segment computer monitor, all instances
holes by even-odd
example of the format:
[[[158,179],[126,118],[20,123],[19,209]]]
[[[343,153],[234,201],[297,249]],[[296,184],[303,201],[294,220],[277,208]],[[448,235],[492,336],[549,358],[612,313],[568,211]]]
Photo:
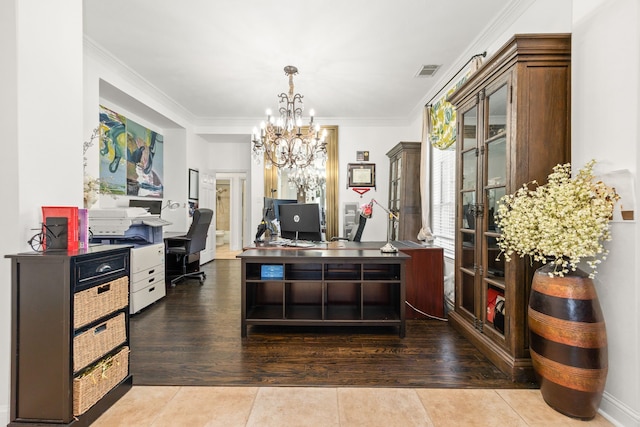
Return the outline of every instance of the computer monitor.
[[[263,201],[263,205],[264,209],[263,212],[264,218],[270,221],[277,220],[279,221],[279,209],[280,205],[287,204],[292,204],[297,203],[297,199],[277,199],[268,197],[264,197]]]
[[[149,200],[129,199],[129,207],[141,207],[147,209],[150,214],[156,215],[160,215],[162,208],[162,200]]]
[[[274,209],[275,217],[279,222],[280,220],[280,206],[286,204],[294,204],[298,203],[297,199],[273,199],[273,205]]]
[[[314,241],[321,241],[322,239],[319,204],[315,203],[297,203],[293,204],[283,204],[279,206],[280,226],[281,237],[287,239]]]

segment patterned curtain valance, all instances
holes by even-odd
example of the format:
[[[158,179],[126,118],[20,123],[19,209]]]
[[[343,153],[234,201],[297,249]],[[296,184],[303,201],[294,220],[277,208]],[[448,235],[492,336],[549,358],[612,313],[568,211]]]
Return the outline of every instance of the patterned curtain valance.
[[[471,74],[470,70],[464,77],[453,86],[436,102],[431,106],[430,113],[431,129],[429,133],[429,139],[433,147],[444,150],[452,146],[456,141],[456,111],[454,106],[446,100],[449,96],[459,88],[468,78]]]
[[[467,65],[472,64],[462,78],[454,85],[447,89],[446,93],[434,104],[429,107],[430,111],[428,117],[429,121],[428,125],[429,133],[429,139],[433,147],[443,150],[447,149],[453,145],[456,141],[456,111],[452,104],[446,101],[448,97],[467,81],[470,76],[479,69],[482,63],[482,58],[486,57],[486,52],[474,55],[467,62],[444,86],[446,88],[448,85]]]

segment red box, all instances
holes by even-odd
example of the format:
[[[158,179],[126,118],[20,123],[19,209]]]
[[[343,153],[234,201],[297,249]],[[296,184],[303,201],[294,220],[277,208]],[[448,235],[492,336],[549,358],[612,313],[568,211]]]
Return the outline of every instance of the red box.
[[[497,302],[498,296],[501,296],[499,292],[495,289],[491,287],[487,289],[487,321],[493,324],[495,315],[495,307]]]
[[[48,217],[63,217],[67,218],[67,251],[74,251],[78,250],[79,242],[79,228],[78,207],[72,206],[42,206],[42,221],[45,225]],[[43,240],[43,247],[46,251],[47,246],[46,236]]]

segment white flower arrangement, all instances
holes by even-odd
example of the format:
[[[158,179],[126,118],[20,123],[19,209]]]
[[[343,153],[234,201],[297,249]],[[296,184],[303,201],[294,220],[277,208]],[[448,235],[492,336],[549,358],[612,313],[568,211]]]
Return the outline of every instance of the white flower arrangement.
[[[609,223],[615,204],[619,197],[614,189],[595,179],[592,172],[596,160],[591,160],[578,173],[576,177],[571,178],[571,167],[569,163],[555,166],[545,185],[540,185],[535,181],[523,185],[516,193],[502,197],[498,203],[496,224],[502,234],[498,239],[498,245],[508,262],[514,252],[522,258],[527,255],[534,261],[545,263],[552,262],[556,265],[550,275],[563,276],[571,271],[575,271],[579,262],[584,258],[592,271],[589,275],[592,279],[597,272],[597,265],[606,258],[608,252],[602,243],[610,240]]]
[[[98,179],[90,175],[85,172],[84,177],[84,208],[90,208],[98,199],[98,195],[100,191],[100,184]]]

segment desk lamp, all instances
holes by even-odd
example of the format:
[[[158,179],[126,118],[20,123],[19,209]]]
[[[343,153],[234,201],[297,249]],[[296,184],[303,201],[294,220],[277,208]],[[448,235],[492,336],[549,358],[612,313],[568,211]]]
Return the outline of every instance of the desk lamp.
[[[174,201],[170,199],[166,201],[166,203],[162,208],[161,210],[163,210],[167,208],[170,210],[175,210],[180,207],[180,202]]]
[[[398,221],[399,219],[398,215],[394,213],[382,205],[374,199],[371,199],[371,202],[367,206],[372,215],[373,206],[373,202],[374,203],[384,210],[388,215],[393,227],[395,227],[395,221]],[[398,249],[393,245],[391,243],[391,229],[388,224],[387,229],[387,243],[379,250],[383,253],[397,253]]]

